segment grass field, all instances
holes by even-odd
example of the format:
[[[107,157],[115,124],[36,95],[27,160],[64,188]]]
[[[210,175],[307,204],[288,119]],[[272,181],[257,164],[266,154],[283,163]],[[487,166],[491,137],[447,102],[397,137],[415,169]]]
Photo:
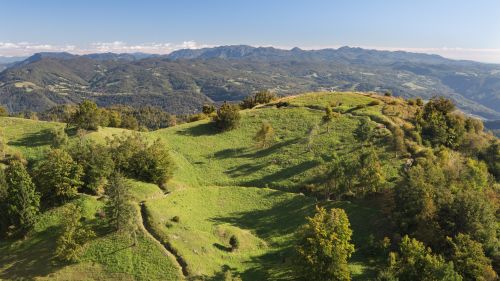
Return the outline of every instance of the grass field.
[[[324,92],[285,98],[291,106],[280,108],[265,106],[243,111],[240,128],[222,133],[216,132],[208,119],[143,134],[151,140],[160,138],[169,146],[177,167],[174,177],[168,187],[170,194],[165,195],[156,185],[130,180],[135,202],[145,202],[148,221],[153,225],[156,236],[171,244],[188,265],[190,277],[197,276],[209,280],[220,280],[223,270],[230,269],[239,273],[246,280],[291,280],[291,254],[296,228],[305,222],[305,217],[312,214],[316,203],[315,199],[298,194],[302,187],[315,181],[334,152],[340,155],[356,154],[363,146],[353,135],[360,122],[360,115],[388,118],[381,113],[383,105],[367,106],[371,101],[383,98],[351,93],[328,93]],[[144,233],[140,234],[138,247],[130,247],[129,238],[103,232],[103,222],[94,216],[103,203],[94,197],[82,196],[79,200],[84,207],[87,219],[99,232],[98,238],[89,243],[80,263],[64,266],[52,262],[55,236],[59,228],[59,209],[46,211],[30,236],[26,240],[0,242],[0,279],[24,278],[46,280],[178,280],[182,278],[175,260],[165,254],[161,246]],[[373,266],[379,262],[364,251],[371,233],[379,240],[384,234],[379,232],[384,220],[377,207],[369,207],[363,202],[331,202],[326,206],[343,208],[347,212],[354,231],[353,240],[357,249],[350,264],[355,280],[368,280],[373,278]],[[39,160],[50,146],[49,129],[65,124],[13,118],[0,118],[0,125],[10,150],[22,152],[28,160]],[[376,147],[388,179],[395,178],[402,162],[385,144]],[[275,131],[276,141],[267,149],[256,148],[253,138],[263,121],[270,122]],[[321,123],[324,105],[340,104],[338,109],[345,113],[331,123],[328,130]],[[128,131],[120,129],[102,128],[97,132],[90,133],[86,137],[102,142],[107,137]],[[241,239],[241,249],[230,253],[228,240],[233,233]],[[310,150],[306,144],[307,132],[315,125],[320,125]],[[174,216],[181,218],[178,223],[171,221]]]

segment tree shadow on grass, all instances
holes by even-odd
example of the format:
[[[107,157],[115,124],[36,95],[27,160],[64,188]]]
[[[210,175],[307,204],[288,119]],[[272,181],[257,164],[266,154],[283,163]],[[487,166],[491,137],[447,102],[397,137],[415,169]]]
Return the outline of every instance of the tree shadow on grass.
[[[316,160],[309,160],[293,166],[284,168],[272,174],[267,175],[260,178],[243,183],[244,186],[264,186],[267,184],[284,180],[288,179],[296,175],[304,172],[315,167],[321,163]]]
[[[214,158],[215,157],[219,159],[236,158],[250,158],[248,159],[260,158],[268,156],[287,146],[294,144],[300,141],[300,139],[289,139],[291,140],[282,141],[275,144],[267,148],[263,149],[252,149],[243,147],[237,148],[224,149],[219,151],[214,154]]]
[[[45,129],[34,133],[31,133],[25,136],[20,139],[8,142],[9,145],[19,146],[32,147],[42,146],[51,144],[50,130],[49,129]]]
[[[207,136],[214,135],[218,134],[222,132],[215,127],[212,123],[203,123],[195,126],[186,128],[180,131],[177,131],[176,134],[187,136],[195,136],[193,137],[202,136]]]
[[[231,247],[228,247],[218,243],[213,243],[213,246],[218,249],[225,252],[231,252],[232,248],[231,250]]]
[[[0,250],[2,253],[0,256],[0,265],[8,265],[4,270],[0,272],[0,279],[15,280],[33,279],[34,277],[41,276],[46,276],[62,268],[64,265],[58,264],[51,262],[54,256],[56,244],[56,236],[59,230],[55,225],[42,232],[34,234],[29,240],[12,242],[15,244],[10,243],[0,244]],[[14,246],[18,248],[13,250]],[[22,245],[14,245],[19,243]]]
[[[259,210],[231,213],[226,216],[221,216],[210,219],[215,223],[228,224],[244,229],[251,229],[259,238],[266,239],[270,239],[292,234],[296,231],[299,226],[305,223],[305,217],[311,215],[314,209],[314,201],[304,196],[297,196],[275,204],[271,207],[263,210]],[[287,246],[276,242],[276,246]],[[283,193],[276,190],[278,195]]]

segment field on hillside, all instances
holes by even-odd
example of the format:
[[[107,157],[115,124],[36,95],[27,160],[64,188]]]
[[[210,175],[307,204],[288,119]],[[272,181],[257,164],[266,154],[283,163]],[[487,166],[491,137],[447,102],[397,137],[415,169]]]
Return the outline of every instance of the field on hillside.
[[[170,193],[166,195],[158,186],[129,179],[133,187],[132,194],[136,203],[144,202],[146,219],[153,227],[154,236],[171,245],[186,262],[191,277],[196,276],[219,281],[223,271],[229,269],[240,274],[244,280],[290,280],[292,266],[290,258],[297,228],[305,222],[305,217],[313,214],[316,199],[299,194],[306,185],[318,183],[332,154],[351,155],[360,151],[365,146],[353,136],[364,115],[390,119],[382,114],[383,104],[369,105],[372,101],[385,99],[352,93],[335,93],[325,92],[285,98],[290,105],[286,107],[264,106],[242,111],[240,128],[224,133],[217,132],[208,119],[142,134],[150,140],[161,138],[169,148],[177,166],[173,179],[166,188]],[[45,211],[35,230],[26,240],[0,242],[0,251],[5,254],[0,257],[0,279],[35,278],[42,280],[90,280],[94,279],[127,280],[178,280],[183,278],[174,257],[165,255],[165,249],[144,230],[139,234],[139,246],[131,247],[128,238],[100,231],[97,239],[88,244],[80,263],[63,266],[52,262],[55,236],[59,228],[58,217],[61,211],[57,208]],[[327,207],[339,207],[346,210],[352,225],[356,250],[350,265],[355,280],[365,280],[373,277],[373,266],[380,262],[365,250],[372,233],[377,240],[383,238],[384,233],[380,232],[384,219],[377,207],[360,202],[353,203],[343,202],[328,202]],[[0,125],[10,150],[21,152],[28,160],[37,161],[50,148],[50,128],[66,126],[65,124],[13,118],[0,118]],[[381,144],[375,147],[389,184],[393,184],[403,160],[397,157],[390,147]],[[102,199],[83,195],[78,201],[84,206],[87,221],[98,230],[103,230],[103,222],[95,215],[102,207]],[[261,150],[255,146],[254,136],[264,121],[269,122],[275,130],[275,142],[269,147]],[[122,129],[101,128],[84,137],[103,142],[106,137],[130,132]],[[343,114],[327,127],[322,122],[325,105],[336,105]],[[228,238],[234,233],[241,239],[241,250],[229,252]],[[307,145],[309,133],[316,125],[318,128],[311,145]],[[179,216],[179,222],[171,221],[174,216]],[[76,141],[76,136],[72,136],[70,141]]]
[[[265,187],[295,192],[308,183],[314,183],[323,172],[321,164],[328,161],[334,152],[340,155],[348,155],[359,151],[364,145],[355,139],[354,133],[360,122],[360,117],[353,114],[365,108],[356,110],[356,106],[366,104],[376,99],[352,93],[325,93],[308,94],[304,97],[286,98],[291,104],[297,103],[297,107],[282,108],[264,107],[242,111],[241,125],[238,129],[219,134],[213,127],[209,120],[205,120],[181,125],[148,133],[150,137],[164,139],[171,148],[179,168],[172,183],[172,188],[186,186],[242,186]],[[396,159],[391,149],[386,144],[374,147],[382,161],[384,171],[389,179],[396,177],[402,161]],[[351,109],[351,114],[345,114],[333,121],[328,130],[321,122],[324,112],[319,109],[312,109],[311,106],[322,107],[326,102],[333,103],[339,101],[343,102],[343,107]],[[264,149],[258,149],[255,145],[254,137],[264,121],[269,122],[274,129],[276,139],[273,145]],[[306,145],[308,133],[316,124],[320,128],[314,138],[311,151]],[[373,110],[381,115],[380,106]]]

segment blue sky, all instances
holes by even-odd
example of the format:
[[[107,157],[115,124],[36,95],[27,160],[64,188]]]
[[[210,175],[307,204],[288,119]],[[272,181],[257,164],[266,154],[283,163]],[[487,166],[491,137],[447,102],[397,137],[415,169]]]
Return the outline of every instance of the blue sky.
[[[414,0],[302,0],[250,0],[246,1],[232,0],[135,1],[119,0],[42,0],[0,0],[0,55],[24,55],[42,50],[53,51],[60,50],[78,53],[111,51],[124,52],[142,51],[146,52],[167,53],[177,48],[237,44],[290,48],[296,46],[307,48],[339,47],[345,45],[390,50],[401,49],[420,52],[438,53],[450,57],[500,62],[500,0]]]

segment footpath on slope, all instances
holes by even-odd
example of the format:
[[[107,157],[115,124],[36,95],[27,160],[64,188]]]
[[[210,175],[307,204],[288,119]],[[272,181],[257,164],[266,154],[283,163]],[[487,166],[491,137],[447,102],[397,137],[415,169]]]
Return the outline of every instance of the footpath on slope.
[[[179,251],[175,250],[169,242],[162,242],[162,239],[153,231],[147,216],[147,213],[145,204],[146,200],[139,203],[140,207],[140,218],[141,222],[140,224],[143,231],[162,248],[169,257],[175,259],[184,277],[188,277],[189,275],[188,266],[186,262],[178,252]]]

